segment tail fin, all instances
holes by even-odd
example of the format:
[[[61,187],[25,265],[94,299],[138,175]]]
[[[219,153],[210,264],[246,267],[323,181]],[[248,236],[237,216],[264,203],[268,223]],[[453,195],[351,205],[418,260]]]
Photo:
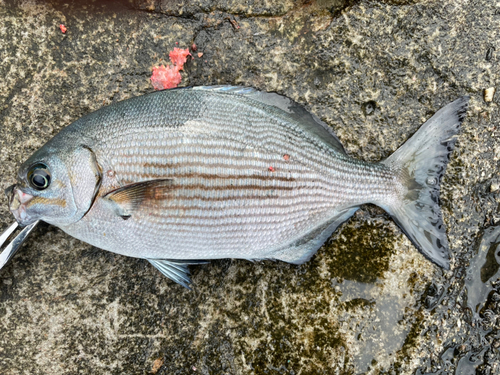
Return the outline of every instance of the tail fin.
[[[441,109],[432,117],[404,144],[393,154],[382,163],[399,173],[400,181],[406,189],[404,197],[387,209],[397,224],[424,256],[445,269],[449,269],[449,260],[448,243],[439,203],[439,196],[440,184],[452,151],[460,125],[465,117],[469,99],[468,95],[464,96]]]

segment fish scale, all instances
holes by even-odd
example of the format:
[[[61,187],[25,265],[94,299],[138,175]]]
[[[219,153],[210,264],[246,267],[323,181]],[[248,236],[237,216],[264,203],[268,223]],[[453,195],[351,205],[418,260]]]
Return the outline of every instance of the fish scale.
[[[277,259],[298,264],[308,260],[339,225],[350,217],[362,204],[373,203],[385,209],[424,255],[443,267],[449,266],[446,234],[437,202],[440,182],[467,106],[468,98],[461,98],[436,113],[410,140],[387,159],[379,163],[367,163],[350,157],[327,125],[288,98],[247,88],[216,86],[164,91],[130,99],[101,109],[78,120],[63,130],[25,162],[19,172],[19,183],[8,190],[11,209],[19,223],[25,225],[40,219],[56,225],[71,235],[103,249],[129,256],[147,259],[163,273],[186,287],[188,264],[204,259],[233,258],[254,259]],[[35,189],[29,175],[52,176],[52,186]]]

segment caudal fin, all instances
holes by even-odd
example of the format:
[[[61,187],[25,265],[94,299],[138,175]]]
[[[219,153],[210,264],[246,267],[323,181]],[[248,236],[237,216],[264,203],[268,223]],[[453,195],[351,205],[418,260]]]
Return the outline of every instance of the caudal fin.
[[[439,196],[440,184],[456,140],[456,135],[465,116],[469,100],[469,96],[464,96],[441,109],[425,123],[421,127],[415,134],[392,155],[382,162],[400,175],[401,183],[406,187],[404,197],[387,209],[397,224],[424,256],[445,269],[449,269],[449,258],[448,243],[439,203]]]

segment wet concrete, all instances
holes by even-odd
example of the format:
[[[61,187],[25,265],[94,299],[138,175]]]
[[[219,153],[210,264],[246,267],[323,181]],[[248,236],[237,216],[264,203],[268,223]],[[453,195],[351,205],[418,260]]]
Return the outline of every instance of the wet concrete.
[[[18,165],[68,123],[104,105],[153,90],[149,81],[153,66],[168,62],[169,50],[197,45],[193,60],[186,64],[181,85],[239,84],[282,93],[304,104],[333,128],[351,155],[375,162],[393,153],[433,112],[465,93],[471,96],[470,109],[443,182],[441,199],[452,252],[451,271],[443,271],[422,258],[385,212],[371,205],[363,208],[335,234],[310,262],[298,267],[282,263],[223,260],[193,269],[195,288],[191,293],[161,276],[145,261],[127,258],[92,248],[47,225],[38,228],[20,253],[0,273],[0,373],[5,374],[397,374],[494,374],[500,371],[499,203],[500,195],[498,170],[500,157],[498,96],[485,103],[483,90],[498,87],[500,6],[490,1],[343,1],[339,0],[308,2],[276,1],[193,1],[185,2],[136,0],[131,2],[0,1],[0,188],[12,184]],[[1,230],[13,221],[5,201],[0,207]],[[58,29],[61,23],[68,27],[65,35]]]

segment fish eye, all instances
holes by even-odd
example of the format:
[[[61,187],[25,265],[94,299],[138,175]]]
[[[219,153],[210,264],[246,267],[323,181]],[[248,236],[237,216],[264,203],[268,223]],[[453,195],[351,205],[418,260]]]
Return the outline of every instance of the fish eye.
[[[43,190],[49,187],[51,181],[51,177],[49,169],[43,164],[37,164],[32,167],[28,173],[28,181],[31,186],[32,187],[37,190]]]

